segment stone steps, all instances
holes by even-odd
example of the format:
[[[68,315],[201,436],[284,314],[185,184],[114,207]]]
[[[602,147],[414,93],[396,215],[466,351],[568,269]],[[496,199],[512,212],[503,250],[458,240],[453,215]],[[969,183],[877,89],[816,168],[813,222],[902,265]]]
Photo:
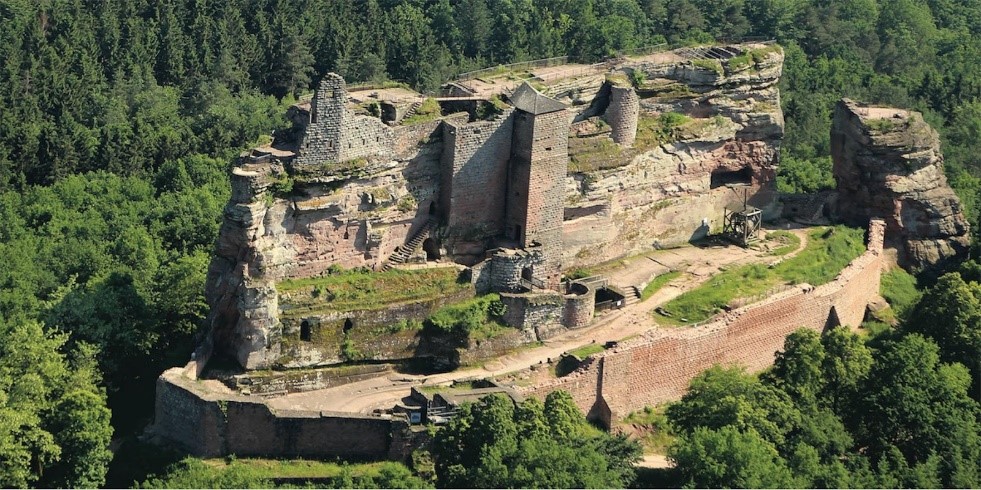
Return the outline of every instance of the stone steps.
[[[431,219],[425,223],[421,229],[402,245],[398,246],[391,256],[388,259],[381,269],[385,271],[393,269],[395,265],[406,263],[414,252],[430,234],[435,225],[435,221]]]
[[[395,123],[395,125],[401,124],[404,120],[414,115],[422,104],[422,102],[414,102],[402,117],[398,119]]]

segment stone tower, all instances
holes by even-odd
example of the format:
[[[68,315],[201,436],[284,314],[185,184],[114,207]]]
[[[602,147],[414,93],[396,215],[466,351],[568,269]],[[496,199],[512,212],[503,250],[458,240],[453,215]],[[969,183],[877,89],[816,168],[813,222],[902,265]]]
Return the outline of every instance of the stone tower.
[[[506,236],[528,251],[540,251],[543,261],[531,270],[533,281],[553,290],[558,287],[561,274],[562,232],[565,180],[568,164],[568,133],[569,119],[564,104],[542,95],[525,82],[511,96],[511,103],[516,107],[511,158],[509,165],[506,216]]]
[[[611,128],[611,139],[622,147],[631,147],[636,138],[639,110],[639,98],[632,86],[619,86],[615,84],[611,86],[610,100],[605,117]]]

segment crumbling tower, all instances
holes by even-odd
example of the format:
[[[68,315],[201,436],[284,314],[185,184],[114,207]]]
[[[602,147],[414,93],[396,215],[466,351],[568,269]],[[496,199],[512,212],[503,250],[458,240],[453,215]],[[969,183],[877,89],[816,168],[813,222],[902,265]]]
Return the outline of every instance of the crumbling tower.
[[[530,251],[540,251],[542,261],[524,279],[532,281],[538,287],[557,289],[561,275],[562,229],[565,178],[568,164],[568,115],[564,105],[553,99],[543,96],[525,82],[510,97],[512,105],[516,107],[511,159],[509,164],[506,215],[506,236],[517,242],[520,247]]]
[[[611,139],[622,147],[631,147],[635,141],[638,126],[639,106],[639,98],[634,88],[628,85],[624,86],[613,84],[611,88],[609,105],[604,116],[611,127]]]
[[[309,114],[309,120],[299,145],[297,158],[295,162],[296,166],[320,165],[344,162],[360,158],[391,154],[393,141],[392,131],[377,118],[357,115],[347,108],[348,98],[344,78],[334,73],[328,73],[322,80],[312,99]]]

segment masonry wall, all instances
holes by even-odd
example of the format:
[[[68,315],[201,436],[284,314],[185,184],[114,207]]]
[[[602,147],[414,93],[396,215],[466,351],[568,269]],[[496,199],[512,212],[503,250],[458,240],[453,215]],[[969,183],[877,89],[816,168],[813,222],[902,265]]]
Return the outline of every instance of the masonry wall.
[[[153,431],[158,436],[199,457],[216,457],[231,454],[246,456],[323,458],[332,457],[382,460],[391,457],[393,434],[407,429],[409,424],[405,420],[329,412],[273,411],[265,403],[234,395],[218,395],[208,392],[183,374],[183,369],[172,369],[164,373],[157,381],[156,418]]]
[[[567,111],[563,110],[545,114],[533,115],[520,111],[516,112],[514,129],[515,133],[508,192],[508,233],[525,248],[538,243],[545,259],[543,265],[534,269],[535,278],[544,281],[549,288],[557,288],[562,269],[562,226],[565,192],[565,180],[568,163],[568,131],[569,121]],[[514,231],[520,229],[520,236]]]
[[[684,394],[691,379],[714,364],[738,364],[756,372],[772,364],[775,352],[782,350],[785,336],[802,327],[820,332],[838,325],[828,320],[833,310],[842,325],[856,326],[862,321],[867,304],[878,295],[882,260],[882,221],[875,221],[870,226],[868,251],[845,268],[833,282],[817,287],[803,285],[732,312],[717,321],[699,327],[653,331],[652,336],[624,343],[567,376],[535,387],[524,389],[524,393],[544,397],[549,391],[568,390],[584,413],[605,414],[607,424],[631,411],[678,398]]]
[[[563,318],[562,322],[565,327],[569,329],[574,329],[586,327],[591,323],[594,317],[595,303],[595,291],[584,284],[577,283],[573,283],[570,288],[570,294],[566,294],[564,297],[565,302],[563,312]]]
[[[507,177],[507,165],[510,152],[513,123],[509,112],[494,120],[463,124],[447,121],[444,126],[443,172],[442,187],[443,196],[442,207],[450,233],[466,239],[475,240],[495,236],[502,231],[504,222],[505,192]]]
[[[299,166],[337,163],[370,156],[392,156],[394,142],[392,130],[378,118],[356,115],[345,107],[348,99],[343,78],[336,74],[328,73],[322,80],[311,103],[310,119],[300,143],[299,151],[295,164]]]

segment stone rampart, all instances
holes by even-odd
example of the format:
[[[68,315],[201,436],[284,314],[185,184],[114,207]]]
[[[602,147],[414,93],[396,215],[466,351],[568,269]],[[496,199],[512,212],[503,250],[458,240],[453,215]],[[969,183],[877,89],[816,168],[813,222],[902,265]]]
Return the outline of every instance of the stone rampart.
[[[400,418],[366,416],[346,413],[273,410],[264,402],[237,395],[209,392],[196,381],[184,376],[184,369],[167,370],[157,381],[155,434],[196,456],[203,457],[216,457],[231,454],[243,456],[324,458],[331,457],[366,459],[402,459],[405,454],[397,454],[402,445],[393,444],[393,440],[408,428],[408,421]]]
[[[714,364],[734,364],[744,366],[751,371],[759,371],[772,364],[774,353],[782,349],[785,336],[802,327],[820,332],[841,325],[856,326],[863,320],[867,304],[879,294],[884,222],[874,220],[870,225],[868,250],[845,268],[832,282],[816,287],[805,284],[726,314],[720,319],[698,327],[661,329],[650,332],[644,337],[621,344],[613,350],[596,356],[595,361],[582,366],[568,376],[524,389],[522,393],[542,397],[554,390],[569,390],[581,409],[608,424],[634,410],[678,398],[684,394],[691,379]]]

